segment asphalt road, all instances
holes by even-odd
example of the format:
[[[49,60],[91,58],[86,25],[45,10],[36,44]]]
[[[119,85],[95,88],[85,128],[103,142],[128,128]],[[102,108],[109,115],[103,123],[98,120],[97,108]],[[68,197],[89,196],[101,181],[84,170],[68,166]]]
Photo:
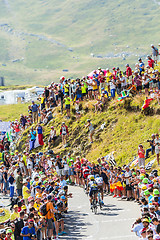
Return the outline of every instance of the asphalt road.
[[[73,198],[69,199],[69,210],[67,215],[66,213],[65,224],[65,230],[67,234],[59,237],[59,239],[68,240],[76,240],[78,239],[87,240],[87,239],[92,240],[138,240],[134,233],[131,233],[130,229],[132,224],[136,218],[140,216],[140,210],[137,204],[133,202],[128,202],[124,200],[123,201],[119,199],[114,199],[113,197],[107,196],[104,197],[104,201],[105,205],[101,211],[98,207],[98,212],[96,216],[90,209],[90,206],[88,198],[83,189],[78,187],[69,186],[69,192],[73,193]],[[1,198],[0,202],[6,205],[10,202],[6,197],[5,198]],[[2,197],[1,193],[0,197]]]
[[[69,200],[69,209],[68,216],[66,213],[66,232],[69,233],[65,236],[59,238],[62,239],[70,239],[75,240],[79,239],[88,240],[86,239],[95,240],[113,240],[111,239],[120,240],[138,240],[134,233],[131,233],[131,226],[134,221],[140,214],[140,210],[137,204],[133,202],[128,202],[124,200],[123,201],[119,199],[115,199],[109,196],[105,196],[104,201],[105,204],[102,211],[98,207],[98,214],[96,215],[91,212],[88,198],[84,192],[82,188],[69,186],[69,190],[73,193],[73,198]]]

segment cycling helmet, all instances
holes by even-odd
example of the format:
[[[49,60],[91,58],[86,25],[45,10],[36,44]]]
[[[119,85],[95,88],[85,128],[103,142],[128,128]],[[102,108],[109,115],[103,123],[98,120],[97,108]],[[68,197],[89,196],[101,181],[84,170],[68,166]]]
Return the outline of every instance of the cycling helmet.
[[[97,174],[96,173],[95,178],[98,178],[99,176],[99,174]]]
[[[94,180],[94,176],[92,176],[91,175],[90,180]]]

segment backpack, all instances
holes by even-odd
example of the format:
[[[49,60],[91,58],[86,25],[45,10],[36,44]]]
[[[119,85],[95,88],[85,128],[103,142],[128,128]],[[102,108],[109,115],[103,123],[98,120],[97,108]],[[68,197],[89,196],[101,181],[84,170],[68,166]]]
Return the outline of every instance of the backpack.
[[[40,212],[42,216],[46,216],[49,210],[47,212],[47,204],[46,203],[44,204],[40,207]]]

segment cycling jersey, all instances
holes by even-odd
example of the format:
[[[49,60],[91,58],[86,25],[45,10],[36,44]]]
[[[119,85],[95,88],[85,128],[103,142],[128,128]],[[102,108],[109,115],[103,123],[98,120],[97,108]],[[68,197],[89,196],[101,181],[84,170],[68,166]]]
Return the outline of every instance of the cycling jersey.
[[[89,170],[86,166],[83,170],[83,176],[85,179],[89,176],[87,175],[90,175]]]
[[[97,184],[97,186],[103,186],[103,178],[101,177],[97,177],[95,180]]]
[[[97,185],[96,181],[92,180],[93,181],[90,181],[88,185],[89,185],[90,189],[95,190],[93,189],[97,190]]]

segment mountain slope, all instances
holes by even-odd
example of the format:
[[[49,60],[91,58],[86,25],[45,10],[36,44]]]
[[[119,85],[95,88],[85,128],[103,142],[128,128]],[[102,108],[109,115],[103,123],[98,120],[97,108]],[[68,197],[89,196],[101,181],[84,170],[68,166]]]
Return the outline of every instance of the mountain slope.
[[[86,74],[99,65],[103,67],[118,65],[122,66],[128,61],[133,62],[137,61],[137,56],[145,56],[148,51],[150,54],[150,43],[159,43],[159,28],[160,20],[159,16],[160,6],[154,1],[144,0],[140,1],[120,0],[115,0],[111,1],[107,0],[88,0],[87,2],[84,0],[58,0],[37,0],[33,1],[17,0],[4,0],[0,2],[0,48],[1,52],[0,57],[0,63],[4,65],[1,68],[1,75],[4,75],[10,84],[26,82],[31,83],[35,81],[38,83],[43,82],[48,83],[59,76],[64,74],[62,69],[67,69],[70,71],[65,75],[73,77]],[[98,57],[92,57],[91,53]],[[108,58],[100,58],[106,56]]]
[[[68,125],[69,132],[68,147],[64,148],[62,145],[61,137],[59,135],[61,124],[64,120],[64,116],[61,115],[59,108],[54,109],[54,114],[55,118],[49,122],[46,126],[43,126],[44,141],[45,145],[34,150],[34,152],[41,151],[47,151],[48,147],[48,140],[51,126],[54,126],[57,132],[58,139],[57,139],[54,147],[52,146],[53,151],[57,154],[63,155],[71,152],[74,157],[78,155],[85,157],[91,161],[96,161],[97,157],[105,156],[114,151],[114,155],[117,163],[121,165],[125,163],[129,163],[137,153],[138,145],[143,144],[145,150],[149,147],[147,140],[151,138],[151,134],[159,132],[160,118],[160,109],[156,101],[152,101],[150,115],[146,115],[141,112],[140,107],[143,103],[144,97],[136,97],[132,99],[131,98],[115,104],[115,102],[109,102],[103,113],[93,113],[94,108],[93,105],[95,101],[83,103],[82,108],[82,116],[79,121],[75,121],[74,112],[74,106],[72,106],[72,116],[70,120],[65,120],[67,127]],[[95,128],[95,132],[93,137],[94,141],[93,144],[89,144],[88,134],[88,130],[83,126],[87,123],[87,119],[90,119]],[[23,151],[27,145],[26,144],[28,137],[28,128],[23,134],[17,146],[20,151]],[[102,130],[101,125],[105,123],[105,126]],[[151,155],[151,158],[146,161],[150,160],[156,157]]]

